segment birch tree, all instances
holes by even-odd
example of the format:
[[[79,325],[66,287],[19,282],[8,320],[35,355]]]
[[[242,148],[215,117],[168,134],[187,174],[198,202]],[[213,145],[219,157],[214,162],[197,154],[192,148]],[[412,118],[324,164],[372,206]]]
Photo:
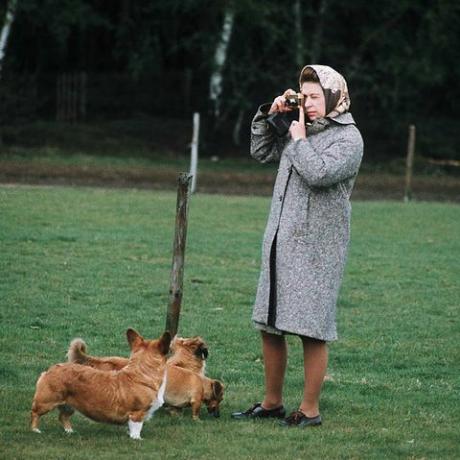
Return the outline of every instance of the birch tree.
[[[217,119],[220,113],[221,99],[223,84],[223,70],[227,56],[229,42],[231,37],[234,21],[234,11],[232,7],[226,7],[224,15],[224,19],[219,39],[215,51],[213,63],[213,71],[210,80],[210,88],[209,97],[214,117]]]
[[[7,5],[6,12],[5,20],[2,29],[0,37],[0,78],[1,80],[2,66],[4,57],[7,45],[8,39],[15,16],[18,0],[9,0]]]

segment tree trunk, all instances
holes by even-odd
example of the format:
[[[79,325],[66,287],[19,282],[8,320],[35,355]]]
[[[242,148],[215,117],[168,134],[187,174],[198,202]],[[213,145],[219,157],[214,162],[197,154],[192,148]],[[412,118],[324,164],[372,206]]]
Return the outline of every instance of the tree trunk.
[[[234,23],[234,12],[232,8],[228,7],[225,11],[225,15],[221,32],[217,45],[214,56],[213,71],[210,80],[210,91],[209,96],[214,117],[217,118],[220,113],[220,107],[223,82],[223,67],[224,67],[227,55],[228,47]]]
[[[300,5],[300,0],[295,0],[293,5],[293,9],[295,25],[295,32],[296,54],[296,64],[299,69],[305,65],[304,58],[304,48],[302,28],[302,16],[301,12],[302,12]]]
[[[17,7],[17,0],[9,0],[7,5],[6,12],[5,20],[1,31],[0,38],[0,81],[1,81],[3,61],[5,55],[5,51],[7,46],[8,39],[15,16]],[[4,145],[3,142],[2,132],[0,126],[0,146]]]
[[[15,17],[18,0],[9,0],[7,5],[5,21],[3,25],[2,30],[0,36],[0,80],[1,78],[2,66],[8,39],[11,29],[11,27]]]
[[[240,144],[241,136],[241,128],[245,113],[245,109],[244,108],[240,108],[237,119],[236,119],[233,131],[233,143],[237,146],[241,145]]]
[[[311,61],[313,64],[317,64],[321,58],[322,43],[324,26],[325,19],[328,6],[328,0],[321,0],[319,7],[318,12],[315,23],[316,23],[315,31],[313,37],[311,52]]]

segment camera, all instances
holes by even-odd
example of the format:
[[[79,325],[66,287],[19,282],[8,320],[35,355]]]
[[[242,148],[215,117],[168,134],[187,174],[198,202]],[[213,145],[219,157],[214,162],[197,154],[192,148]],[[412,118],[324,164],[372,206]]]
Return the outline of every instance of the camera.
[[[293,120],[298,120],[299,116],[299,112],[298,108],[288,112],[279,112],[271,114],[267,117],[266,121],[269,127],[277,136],[281,137],[285,135],[288,131],[291,124]]]
[[[295,93],[293,94],[289,94],[285,96],[285,105],[293,110],[286,112],[277,112],[269,115],[266,121],[271,130],[278,136],[280,137],[284,136],[287,132],[293,120],[299,120],[299,109],[302,110],[303,96],[301,93]]]
[[[290,94],[285,96],[286,102],[285,101],[286,106],[290,107],[291,108],[300,108],[302,104],[303,100],[303,95],[300,93],[296,93],[294,94]]]

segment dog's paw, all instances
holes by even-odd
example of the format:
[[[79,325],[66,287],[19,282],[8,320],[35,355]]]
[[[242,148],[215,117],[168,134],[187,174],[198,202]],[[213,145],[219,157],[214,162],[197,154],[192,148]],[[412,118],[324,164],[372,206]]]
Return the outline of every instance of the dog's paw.
[[[129,435],[131,439],[141,440],[142,439],[140,435],[143,426],[143,422],[134,422],[130,420],[128,422],[129,431]]]
[[[74,433],[74,430],[71,428],[66,428],[64,429],[65,433],[70,434]]]
[[[32,432],[40,434],[42,433],[41,430],[37,429],[39,428],[36,428],[32,429]]]

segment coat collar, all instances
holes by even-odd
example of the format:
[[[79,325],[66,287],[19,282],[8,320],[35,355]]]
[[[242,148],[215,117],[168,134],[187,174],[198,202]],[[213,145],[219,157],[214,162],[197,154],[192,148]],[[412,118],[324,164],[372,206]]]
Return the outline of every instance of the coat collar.
[[[342,125],[348,125],[355,124],[353,117],[348,111],[344,113],[334,117],[329,117],[321,118],[317,119],[310,123],[306,124],[308,131],[311,135],[319,133],[323,131],[327,128],[335,123]]]
[[[350,112],[346,112],[344,113],[332,118],[326,118],[329,120],[333,122],[335,122],[342,125],[356,124],[352,115]]]

